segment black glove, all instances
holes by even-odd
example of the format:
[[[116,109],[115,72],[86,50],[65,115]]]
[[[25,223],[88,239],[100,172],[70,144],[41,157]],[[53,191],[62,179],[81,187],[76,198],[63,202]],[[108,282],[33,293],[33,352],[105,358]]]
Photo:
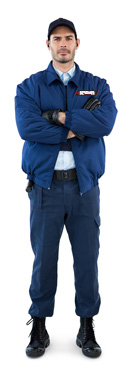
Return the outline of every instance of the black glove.
[[[101,106],[101,102],[96,98],[93,97],[89,98],[83,107],[84,108],[88,110],[93,110],[99,108]]]
[[[47,110],[42,113],[42,117],[43,117],[47,120],[53,124],[59,125],[60,126],[64,126],[64,124],[59,121],[58,118],[58,113],[63,111],[61,110],[63,109],[58,109],[56,110]]]

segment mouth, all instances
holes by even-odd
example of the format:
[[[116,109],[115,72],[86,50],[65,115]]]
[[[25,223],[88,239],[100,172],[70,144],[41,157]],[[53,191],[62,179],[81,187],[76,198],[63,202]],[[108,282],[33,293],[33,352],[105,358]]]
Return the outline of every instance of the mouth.
[[[59,54],[65,55],[68,54],[68,51],[62,50],[58,52],[60,53]]]

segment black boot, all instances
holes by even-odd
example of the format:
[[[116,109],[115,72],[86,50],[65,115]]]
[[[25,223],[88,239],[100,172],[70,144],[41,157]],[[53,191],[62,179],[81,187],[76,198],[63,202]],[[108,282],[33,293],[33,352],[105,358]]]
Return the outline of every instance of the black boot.
[[[30,357],[38,357],[44,354],[45,350],[45,349],[50,343],[50,339],[47,331],[45,327],[45,319],[47,318],[41,317],[43,318],[37,317],[33,317],[25,324],[29,325],[32,321],[33,322],[33,326],[29,336],[31,335],[31,339],[29,344],[26,348],[26,354]]]
[[[82,348],[82,350],[83,354],[89,357],[94,358],[99,357],[101,354],[101,348],[96,341],[94,332],[93,327],[93,317],[85,318],[80,317],[80,326],[79,331],[77,335],[76,342],[77,345]]]

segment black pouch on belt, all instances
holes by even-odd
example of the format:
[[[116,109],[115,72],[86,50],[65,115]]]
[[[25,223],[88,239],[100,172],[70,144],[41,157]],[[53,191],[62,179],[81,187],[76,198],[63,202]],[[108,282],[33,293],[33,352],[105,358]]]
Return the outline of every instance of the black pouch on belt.
[[[32,187],[34,183],[34,181],[30,180],[28,180],[28,183],[26,188],[26,192],[31,192],[32,191]]]

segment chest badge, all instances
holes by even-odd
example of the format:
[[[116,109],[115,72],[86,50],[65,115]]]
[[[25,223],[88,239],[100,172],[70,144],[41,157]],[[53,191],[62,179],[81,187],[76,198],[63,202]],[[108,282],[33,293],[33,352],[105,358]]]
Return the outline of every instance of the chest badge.
[[[83,91],[85,90],[79,91],[77,89],[74,95],[74,96],[79,95],[81,96],[86,95],[93,95],[97,96],[99,92],[99,90],[97,91]]]

